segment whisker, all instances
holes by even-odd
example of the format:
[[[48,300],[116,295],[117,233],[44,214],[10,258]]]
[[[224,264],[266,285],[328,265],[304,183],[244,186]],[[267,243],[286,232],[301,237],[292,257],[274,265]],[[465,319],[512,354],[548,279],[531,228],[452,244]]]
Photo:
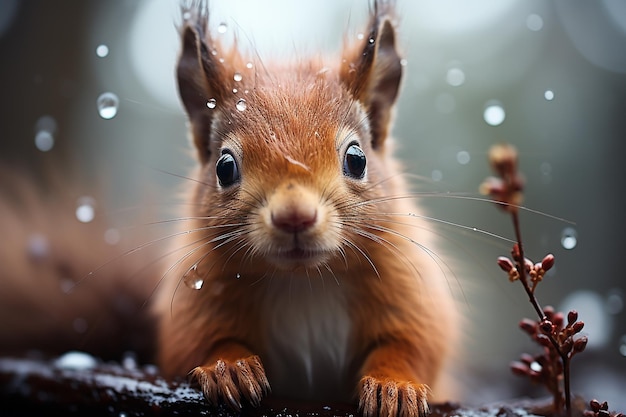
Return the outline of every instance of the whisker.
[[[523,206],[502,202],[498,202],[488,198],[465,195],[461,193],[441,192],[435,192],[429,191],[427,192],[414,192],[406,194],[394,196],[387,196],[354,203],[344,206],[347,208],[364,206],[404,199],[409,199],[421,197],[444,198],[458,199],[463,200],[481,202],[485,202],[514,208],[554,220],[573,225],[576,225],[576,222],[557,216]]]
[[[335,282],[337,286],[340,286],[340,283],[338,278],[335,274],[331,267],[325,262],[323,265],[333,277]],[[340,251],[343,252],[343,250],[344,249],[340,248]],[[344,256],[345,258],[345,253]]]
[[[481,234],[509,243],[515,243],[515,240],[476,227],[468,226],[453,222],[428,216],[412,213],[376,213],[380,215],[392,217],[410,217],[417,218],[458,228],[463,230],[467,230],[472,232]],[[418,225],[409,223],[405,223],[388,219],[372,219],[400,225],[424,229]]]
[[[380,232],[389,233],[405,240],[416,246],[422,250],[432,258],[434,256],[433,260],[436,262],[441,261],[448,271],[453,272],[453,269],[439,256],[433,251],[426,246],[418,242],[414,239],[395,230],[390,228],[365,222],[362,222],[361,225]],[[444,270],[441,271],[445,274]]]
[[[417,275],[421,277],[422,275],[413,262],[394,244],[385,238],[374,233],[370,233],[356,227],[355,224],[366,227],[379,232],[387,232],[393,235],[393,229],[385,230],[386,228],[376,226],[365,222],[353,223],[350,224],[352,231],[357,233],[364,237],[365,237],[374,242],[388,248],[388,250],[409,267],[414,270]]]
[[[363,257],[369,264],[370,265],[377,276],[380,281],[382,279],[378,270],[369,256],[360,248],[355,244],[348,239],[346,238],[342,238],[342,241],[347,245],[361,254]]]
[[[195,253],[206,246],[211,244],[211,242],[205,242],[201,244],[190,250],[181,257],[168,268],[161,277],[159,281],[158,286],[170,273],[170,272],[176,268]],[[193,266],[188,268],[184,274],[179,278],[174,290],[170,303],[170,314],[173,315],[173,303],[177,292],[186,275],[187,275]],[[209,251],[200,259],[203,259],[211,251]],[[201,260],[197,260],[193,265],[197,265]]]
[[[400,213],[390,212],[380,213],[374,212],[370,215],[382,215],[388,217],[410,217],[419,218],[431,222],[443,224],[457,228],[481,234],[510,243],[515,243],[515,240],[507,238],[501,235],[476,227],[468,226],[458,223],[429,216],[413,213]],[[348,203],[344,204],[341,208],[343,210],[347,210],[352,208],[368,206],[404,198],[410,198],[412,195],[403,195],[405,196],[386,197],[364,201]],[[348,217],[351,219],[359,219],[363,214],[357,214]],[[415,227],[420,227],[417,225],[398,223],[398,224]],[[384,220],[386,221],[393,222],[390,220]],[[369,219],[373,219],[372,217],[368,217]]]
[[[223,264],[222,269],[222,271],[224,271],[229,261],[241,250],[247,246],[249,246],[244,242],[246,241],[242,241],[240,245],[236,248],[226,260]]]
[[[457,286],[460,290],[467,305],[468,302],[466,295],[460,282],[457,275],[449,264],[440,256],[435,252],[426,246],[403,234],[395,230],[386,227],[365,222],[360,223],[366,227],[384,233],[389,233],[405,240],[415,245],[432,259],[438,266],[440,270],[445,276],[447,275],[446,271],[450,272],[455,279]],[[421,277],[421,274],[411,262],[411,264],[415,270]],[[454,293],[448,281],[449,292]],[[399,250],[398,248],[398,253],[403,253]],[[408,257],[404,257],[408,260]],[[445,269],[441,266],[445,266]]]
[[[194,178],[180,174],[175,173],[159,168],[155,167],[151,167],[149,168],[160,173],[172,176],[178,178],[190,181],[202,185],[209,187],[216,188],[215,184],[210,184]]]
[[[121,253],[122,254],[117,255],[103,263],[76,282],[72,288],[77,286],[86,280],[114,262],[138,252],[156,244],[184,235],[194,233],[210,230],[214,227],[208,226],[190,230],[186,230],[168,235],[160,238],[154,239]]]
[[[157,283],[147,298],[142,305],[142,308],[146,306],[149,301],[154,295],[162,283],[165,278],[173,268],[175,268],[179,264],[178,262],[170,266],[157,282]],[[185,245],[181,247],[178,247],[170,251],[153,261],[155,263],[176,253],[180,251],[198,243],[206,239],[207,238],[201,238]],[[144,270],[144,268],[141,269]]]
[[[311,280],[311,278],[309,274],[309,268],[307,268],[306,267],[305,272],[309,286],[310,293],[313,294],[313,286]]]
[[[258,284],[267,278],[267,272],[264,274],[259,278],[255,281],[250,284],[250,286],[254,286]]]
[[[151,110],[166,114],[171,115],[177,116],[179,113],[168,108],[163,106],[158,106],[151,103],[153,102],[144,102],[126,97],[122,99],[127,102],[147,108]]]
[[[149,226],[167,224],[195,220],[199,221],[206,220],[215,220],[217,219],[222,220],[229,219],[222,216],[190,216],[186,217],[182,217],[160,220],[149,222],[143,223],[138,226]],[[229,223],[225,224],[219,224],[211,225],[212,228],[216,228],[237,227],[245,225],[245,223]],[[235,217],[231,218],[235,220]]]
[[[167,270],[161,280],[175,268],[199,250],[209,245],[224,239],[226,240],[215,246],[209,251],[205,253],[197,260],[194,263],[179,279],[172,295],[170,306],[170,314],[173,314],[173,303],[177,292],[186,275],[193,267],[193,265],[198,265],[210,254],[220,247],[228,243],[233,240],[238,238],[237,231],[222,234],[200,245],[189,251]],[[204,275],[208,275],[218,261],[216,260],[207,271]]]
[[[320,280],[322,285],[322,289],[324,293],[325,291],[325,282],[321,268],[318,264],[316,267],[316,268]]]

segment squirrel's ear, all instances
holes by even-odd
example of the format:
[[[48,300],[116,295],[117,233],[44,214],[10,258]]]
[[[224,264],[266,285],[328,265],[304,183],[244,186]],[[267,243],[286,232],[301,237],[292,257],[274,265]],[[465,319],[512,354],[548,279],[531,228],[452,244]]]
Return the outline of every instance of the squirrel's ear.
[[[397,97],[402,74],[402,66],[401,59],[396,49],[395,36],[395,30],[390,17],[391,2],[386,1],[381,3],[376,1],[369,26],[369,33],[357,47],[349,49],[344,55],[340,73],[341,80],[355,99],[362,104],[367,113],[372,135],[372,147],[376,149],[382,145],[388,134],[390,125],[393,107]]]
[[[202,164],[208,161],[211,153],[211,147],[210,140],[212,123],[216,113],[206,105],[212,99],[219,103],[223,95],[223,75],[212,54],[208,52],[207,42],[211,42],[210,36],[206,31],[208,14],[202,9],[192,14],[188,11],[183,12],[187,17],[184,21],[181,29],[182,49],[177,67],[177,77],[179,94],[188,116],[194,143],[197,149],[199,159]]]

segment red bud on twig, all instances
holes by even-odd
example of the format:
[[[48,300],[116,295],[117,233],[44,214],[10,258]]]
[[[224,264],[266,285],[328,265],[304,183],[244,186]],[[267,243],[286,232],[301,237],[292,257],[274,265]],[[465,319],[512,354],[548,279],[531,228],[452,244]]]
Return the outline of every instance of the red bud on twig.
[[[582,330],[584,326],[584,322],[580,321],[578,321],[572,325],[572,329],[574,333],[578,333]]]
[[[568,313],[568,325],[572,326],[571,325],[578,319],[578,314],[576,310],[573,310]]]
[[[584,351],[588,342],[588,338],[586,336],[582,336],[574,342],[573,347],[573,353],[579,353]]]
[[[551,254],[547,254],[543,259],[541,263],[542,268],[546,271],[550,270],[553,266],[555,262],[555,256]]]
[[[551,334],[553,330],[554,326],[552,322],[551,321],[546,319],[547,320],[543,320],[540,324],[540,327],[544,334]]]
[[[512,262],[509,258],[501,256],[502,257],[498,257],[497,262],[499,267],[505,272],[509,273],[514,267],[514,266]]]

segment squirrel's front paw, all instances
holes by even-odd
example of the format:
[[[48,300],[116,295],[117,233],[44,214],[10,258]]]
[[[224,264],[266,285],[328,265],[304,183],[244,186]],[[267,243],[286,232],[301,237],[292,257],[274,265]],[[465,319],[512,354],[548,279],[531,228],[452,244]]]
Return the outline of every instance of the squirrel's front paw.
[[[429,389],[427,385],[389,379],[381,379],[369,376],[366,376],[361,379],[359,386],[359,409],[363,414],[364,417],[397,417],[401,416],[412,417],[425,417],[429,412],[427,400]]]
[[[264,369],[258,356],[252,356],[232,362],[219,359],[214,365],[196,367],[190,373],[191,378],[198,383],[207,400],[213,405],[224,402],[236,410],[240,410],[242,405],[242,398],[255,407],[259,405],[261,400],[270,388]]]

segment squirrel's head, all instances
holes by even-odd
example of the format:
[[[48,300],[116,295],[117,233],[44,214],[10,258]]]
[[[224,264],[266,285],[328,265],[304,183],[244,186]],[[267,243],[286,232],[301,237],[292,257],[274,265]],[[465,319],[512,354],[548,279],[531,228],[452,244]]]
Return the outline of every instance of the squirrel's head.
[[[177,70],[179,91],[191,125],[191,133],[201,168],[195,192],[195,216],[207,216],[198,227],[208,223],[207,239],[214,243],[213,250],[224,250],[234,259],[257,258],[281,269],[318,268],[334,259],[344,262],[347,254],[359,254],[359,240],[375,240],[379,231],[371,227],[372,220],[384,205],[384,197],[389,195],[389,179],[394,173],[385,158],[385,146],[402,73],[402,63],[396,47],[392,5],[389,1],[374,2],[365,35],[353,44],[347,44],[341,56],[327,63],[319,58],[293,63],[264,62],[246,57],[234,46],[224,49],[208,31],[208,14],[205,7],[185,11],[181,29],[182,49]]]

